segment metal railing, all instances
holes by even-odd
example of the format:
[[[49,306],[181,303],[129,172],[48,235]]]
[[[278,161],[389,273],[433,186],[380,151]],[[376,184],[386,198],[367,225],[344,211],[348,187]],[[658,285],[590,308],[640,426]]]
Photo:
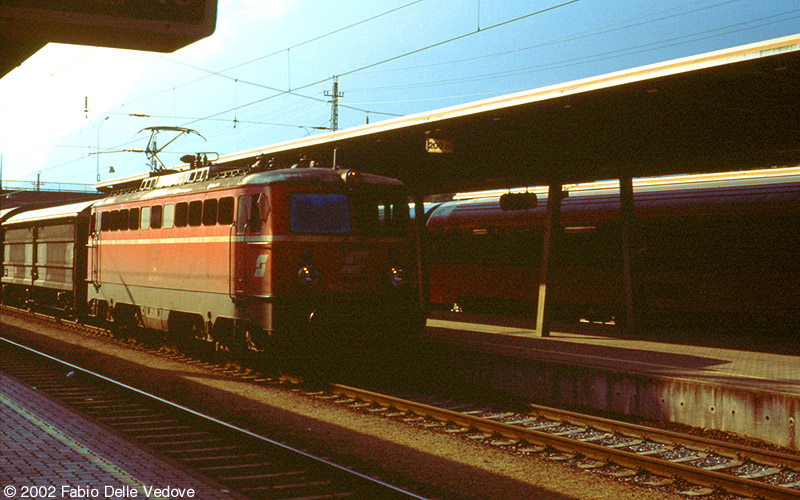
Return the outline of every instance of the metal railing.
[[[12,191],[37,191],[60,192],[68,192],[95,193],[96,191],[92,184],[61,182],[23,181],[13,180],[2,180],[2,188],[3,192]]]

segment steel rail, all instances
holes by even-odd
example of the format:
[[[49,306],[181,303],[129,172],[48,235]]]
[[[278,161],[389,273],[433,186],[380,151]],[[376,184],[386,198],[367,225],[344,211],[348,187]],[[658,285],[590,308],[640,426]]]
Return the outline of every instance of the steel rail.
[[[777,500],[800,499],[800,490],[785,487],[723,473],[719,470],[709,470],[637,453],[514,425],[508,424],[408,400],[344,385],[335,384],[330,387],[332,393],[376,404],[497,435],[555,449],[564,453],[579,454],[591,459],[610,462],[632,469],[643,469],[660,476],[676,476],[698,485],[721,489],[733,494]],[[800,471],[800,457],[711,440],[632,424],[534,405],[529,405],[531,412],[541,416],[590,427],[601,431],[616,432],[630,438],[649,439],[656,443],[668,445],[679,444],[694,451],[712,450],[727,458],[749,459],[758,464]],[[742,465],[738,463],[729,467]]]
[[[779,500],[800,498],[799,490],[724,473],[719,470],[710,470],[662,459],[514,425],[508,424],[349,386],[332,384],[331,391],[348,397],[374,403],[404,411],[511,439],[523,440],[534,445],[549,447],[564,453],[579,454],[594,460],[611,462],[632,469],[643,469],[660,476],[677,476],[695,484],[713,488],[719,488],[733,494]],[[745,460],[750,460],[756,464],[800,472],[800,457],[792,455],[663,430],[539,405],[527,404],[529,414],[591,428],[604,432],[613,432],[634,439],[647,439],[664,446],[677,445],[698,452],[709,451],[740,462],[725,468],[737,467]],[[36,318],[74,327],[80,327],[100,333],[103,329],[38,313],[9,308],[22,316],[32,315]]]
[[[364,481],[376,487],[382,488],[393,495],[420,500],[426,500],[426,498],[415,494],[393,485],[361,473],[310,453],[287,445],[195,410],[178,404],[115,380],[100,374],[73,364],[6,338],[0,336],[0,342],[17,348],[29,353],[49,360],[124,390],[133,393],[171,408],[248,437],[268,445],[291,453],[355,479]]]

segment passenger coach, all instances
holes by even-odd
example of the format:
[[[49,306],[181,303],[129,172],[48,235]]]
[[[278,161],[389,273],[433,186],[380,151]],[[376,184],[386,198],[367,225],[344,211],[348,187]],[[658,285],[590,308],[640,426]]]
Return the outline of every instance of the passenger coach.
[[[2,291],[0,297],[3,303],[16,306],[44,310],[64,316],[73,317],[84,314],[86,303],[86,243],[88,235],[88,223],[91,206],[95,201],[86,201],[77,203],[37,209],[22,207],[9,210],[0,217],[0,240],[3,244]]]
[[[708,325],[777,325],[794,327],[800,324],[800,262],[796,257],[800,251],[800,168],[792,168],[637,180],[634,186],[634,215],[631,241],[633,293],[640,324],[691,324],[701,320]],[[447,202],[436,207],[427,218],[431,307],[460,311],[529,316],[536,311],[547,192],[541,193],[538,205],[534,209],[504,210],[499,196]],[[557,244],[552,263],[553,284],[550,290],[558,320],[607,321],[624,317],[624,301],[619,192],[615,182],[573,186],[562,204],[560,227],[556,230]]]

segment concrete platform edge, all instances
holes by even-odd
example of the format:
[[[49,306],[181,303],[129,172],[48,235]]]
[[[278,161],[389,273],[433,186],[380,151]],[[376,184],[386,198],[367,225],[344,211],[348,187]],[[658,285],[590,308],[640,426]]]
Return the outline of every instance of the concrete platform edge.
[[[583,407],[738,434],[795,450],[800,450],[800,437],[796,424],[800,418],[800,396],[784,392],[763,390],[736,385],[736,380],[717,383],[592,366],[544,360],[507,353],[489,352],[485,346],[444,338],[428,339],[432,342],[445,345],[453,358],[438,369],[446,371],[435,375],[452,380],[468,381],[479,389],[546,404]]]

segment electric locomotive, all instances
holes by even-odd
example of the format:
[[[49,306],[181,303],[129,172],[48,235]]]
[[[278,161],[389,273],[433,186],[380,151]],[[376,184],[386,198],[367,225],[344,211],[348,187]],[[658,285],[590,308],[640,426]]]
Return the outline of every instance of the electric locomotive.
[[[351,341],[383,342],[379,335],[391,336],[420,326],[422,317],[415,268],[415,236],[410,229],[407,191],[400,181],[350,170],[308,167],[272,168],[260,160],[253,168],[221,167],[198,161],[188,170],[155,172],[134,186],[120,182],[117,190],[93,206],[91,231],[88,244],[88,294],[91,314],[121,330],[140,327],[213,340],[239,348],[268,349],[273,341],[316,342],[344,335]]]

